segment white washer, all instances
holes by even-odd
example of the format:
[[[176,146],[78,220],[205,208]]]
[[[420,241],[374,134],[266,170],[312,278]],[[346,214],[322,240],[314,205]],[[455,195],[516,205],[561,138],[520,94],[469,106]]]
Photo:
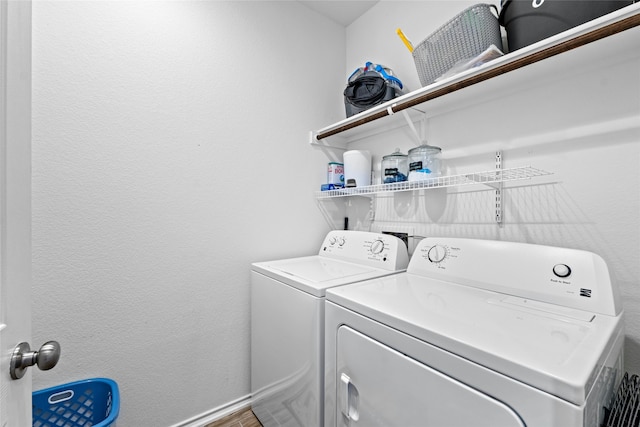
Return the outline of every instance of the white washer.
[[[574,427],[599,427],[603,421],[603,407],[609,405],[622,374],[624,329],[620,299],[603,260],[591,252],[529,244],[445,238],[426,238],[418,244],[405,273],[327,290],[326,300],[325,426],[405,427],[409,426]]]
[[[317,255],[253,264],[251,274],[251,373],[252,409],[264,427],[283,426],[323,427],[323,408],[324,386],[324,303],[325,291],[329,288],[405,271],[408,263],[407,247],[403,241],[391,235],[356,231],[331,231],[324,240]]]

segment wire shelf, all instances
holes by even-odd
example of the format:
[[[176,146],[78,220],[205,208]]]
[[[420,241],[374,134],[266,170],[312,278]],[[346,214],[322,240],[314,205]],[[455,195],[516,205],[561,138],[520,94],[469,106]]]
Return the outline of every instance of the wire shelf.
[[[476,184],[482,184],[490,186],[503,182],[529,179],[542,176],[550,175],[553,173],[528,166],[514,168],[502,169],[455,175],[442,176],[421,181],[408,181],[393,183],[340,189],[324,191],[316,191],[316,197],[318,200],[338,197],[359,196],[365,196],[395,192],[448,187],[469,185]]]

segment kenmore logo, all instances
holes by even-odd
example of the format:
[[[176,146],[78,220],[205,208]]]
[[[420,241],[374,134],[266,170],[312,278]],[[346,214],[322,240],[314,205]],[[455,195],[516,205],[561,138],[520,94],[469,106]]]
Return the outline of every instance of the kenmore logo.
[[[591,289],[587,289],[581,288],[580,291],[580,296],[587,297],[591,298]]]

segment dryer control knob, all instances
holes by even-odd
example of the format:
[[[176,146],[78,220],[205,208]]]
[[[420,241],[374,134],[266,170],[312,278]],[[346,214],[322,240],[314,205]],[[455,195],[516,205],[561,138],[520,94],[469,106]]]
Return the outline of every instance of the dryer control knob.
[[[384,243],[382,240],[378,239],[371,244],[370,249],[373,254],[380,254],[384,249]]]
[[[444,246],[436,245],[429,249],[428,254],[428,258],[430,262],[437,263],[441,262],[446,258],[447,254],[447,250]]]
[[[557,277],[564,278],[568,277],[571,273],[571,269],[568,265],[564,264],[558,264],[553,267],[553,272]]]
[[[345,243],[345,239],[346,238],[342,237],[338,239],[338,244],[339,246],[343,246]]]

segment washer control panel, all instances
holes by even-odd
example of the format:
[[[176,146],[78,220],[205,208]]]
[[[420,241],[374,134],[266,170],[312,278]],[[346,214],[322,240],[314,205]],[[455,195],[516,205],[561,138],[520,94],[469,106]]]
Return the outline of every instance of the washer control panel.
[[[320,249],[319,255],[372,266],[392,270],[403,270],[407,268],[409,260],[406,246],[402,240],[391,235],[369,232],[346,230],[342,231],[334,230],[326,236]]]
[[[601,257],[591,252],[573,249],[521,243],[457,238],[427,238],[418,243],[406,272],[495,291],[511,296],[531,299],[597,313],[612,315],[618,315],[622,309],[618,290],[611,281],[606,264]]]

